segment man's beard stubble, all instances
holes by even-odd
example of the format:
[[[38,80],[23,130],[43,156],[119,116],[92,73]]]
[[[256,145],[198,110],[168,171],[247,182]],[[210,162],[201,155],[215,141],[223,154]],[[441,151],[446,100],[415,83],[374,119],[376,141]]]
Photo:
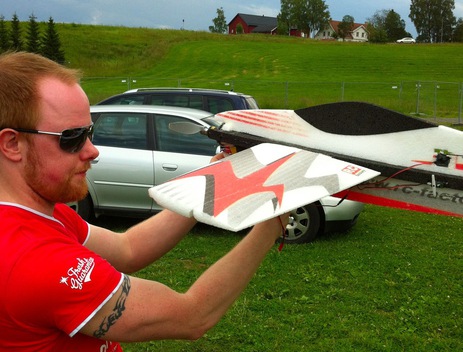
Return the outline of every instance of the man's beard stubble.
[[[27,159],[28,162],[25,169],[25,174],[26,180],[29,186],[38,196],[51,203],[67,203],[84,199],[88,192],[88,188],[85,177],[82,182],[76,185],[76,179],[74,174],[70,174],[66,177],[56,182],[52,182],[43,179],[41,171],[40,159],[37,154],[34,147],[28,148]]]

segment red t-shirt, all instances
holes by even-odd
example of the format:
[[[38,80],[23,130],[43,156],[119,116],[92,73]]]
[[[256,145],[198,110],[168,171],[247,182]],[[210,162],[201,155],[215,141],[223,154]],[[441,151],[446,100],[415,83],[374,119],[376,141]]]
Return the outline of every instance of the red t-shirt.
[[[104,352],[122,351],[120,345],[84,335],[78,332],[112,296],[122,283],[123,275],[110,265],[107,261],[83,246],[89,235],[89,225],[79,217],[75,211],[63,204],[57,204],[52,218],[31,209],[14,204],[0,203],[0,351],[8,350],[35,351],[53,351]]]

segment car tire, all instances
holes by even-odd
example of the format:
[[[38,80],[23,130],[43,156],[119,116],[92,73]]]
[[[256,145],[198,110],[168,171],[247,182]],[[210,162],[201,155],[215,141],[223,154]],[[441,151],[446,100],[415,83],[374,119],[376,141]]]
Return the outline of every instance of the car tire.
[[[297,244],[311,242],[315,240],[318,235],[320,229],[321,217],[317,203],[312,203],[291,211],[289,224],[287,226],[285,236],[285,242],[289,244]]]
[[[93,207],[93,203],[89,194],[85,197],[85,198],[77,202],[76,212],[86,221],[90,221],[94,219],[95,215],[94,214]]]

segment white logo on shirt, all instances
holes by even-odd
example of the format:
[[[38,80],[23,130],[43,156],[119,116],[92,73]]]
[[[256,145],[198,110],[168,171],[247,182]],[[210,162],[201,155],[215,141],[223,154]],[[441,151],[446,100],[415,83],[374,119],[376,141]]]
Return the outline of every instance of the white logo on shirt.
[[[85,258],[83,259],[77,258],[77,263],[76,267],[69,268],[67,272],[67,276],[61,277],[60,282],[61,284],[65,284],[73,289],[82,290],[84,283],[91,281],[91,274],[95,266],[95,262],[94,258]]]

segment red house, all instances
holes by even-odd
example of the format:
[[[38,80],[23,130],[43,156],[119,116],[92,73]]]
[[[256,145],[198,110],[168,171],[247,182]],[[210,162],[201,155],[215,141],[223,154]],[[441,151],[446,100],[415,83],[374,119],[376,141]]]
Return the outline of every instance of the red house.
[[[277,26],[277,18],[264,16],[252,15],[238,13],[228,24],[228,33],[231,34],[262,33],[267,34],[276,34]]]
[[[228,34],[237,34],[260,33],[273,35],[277,35],[277,31],[278,21],[276,17],[261,16],[238,13],[228,24]],[[290,36],[296,36],[301,37],[302,35],[301,31],[296,29],[290,29]]]

